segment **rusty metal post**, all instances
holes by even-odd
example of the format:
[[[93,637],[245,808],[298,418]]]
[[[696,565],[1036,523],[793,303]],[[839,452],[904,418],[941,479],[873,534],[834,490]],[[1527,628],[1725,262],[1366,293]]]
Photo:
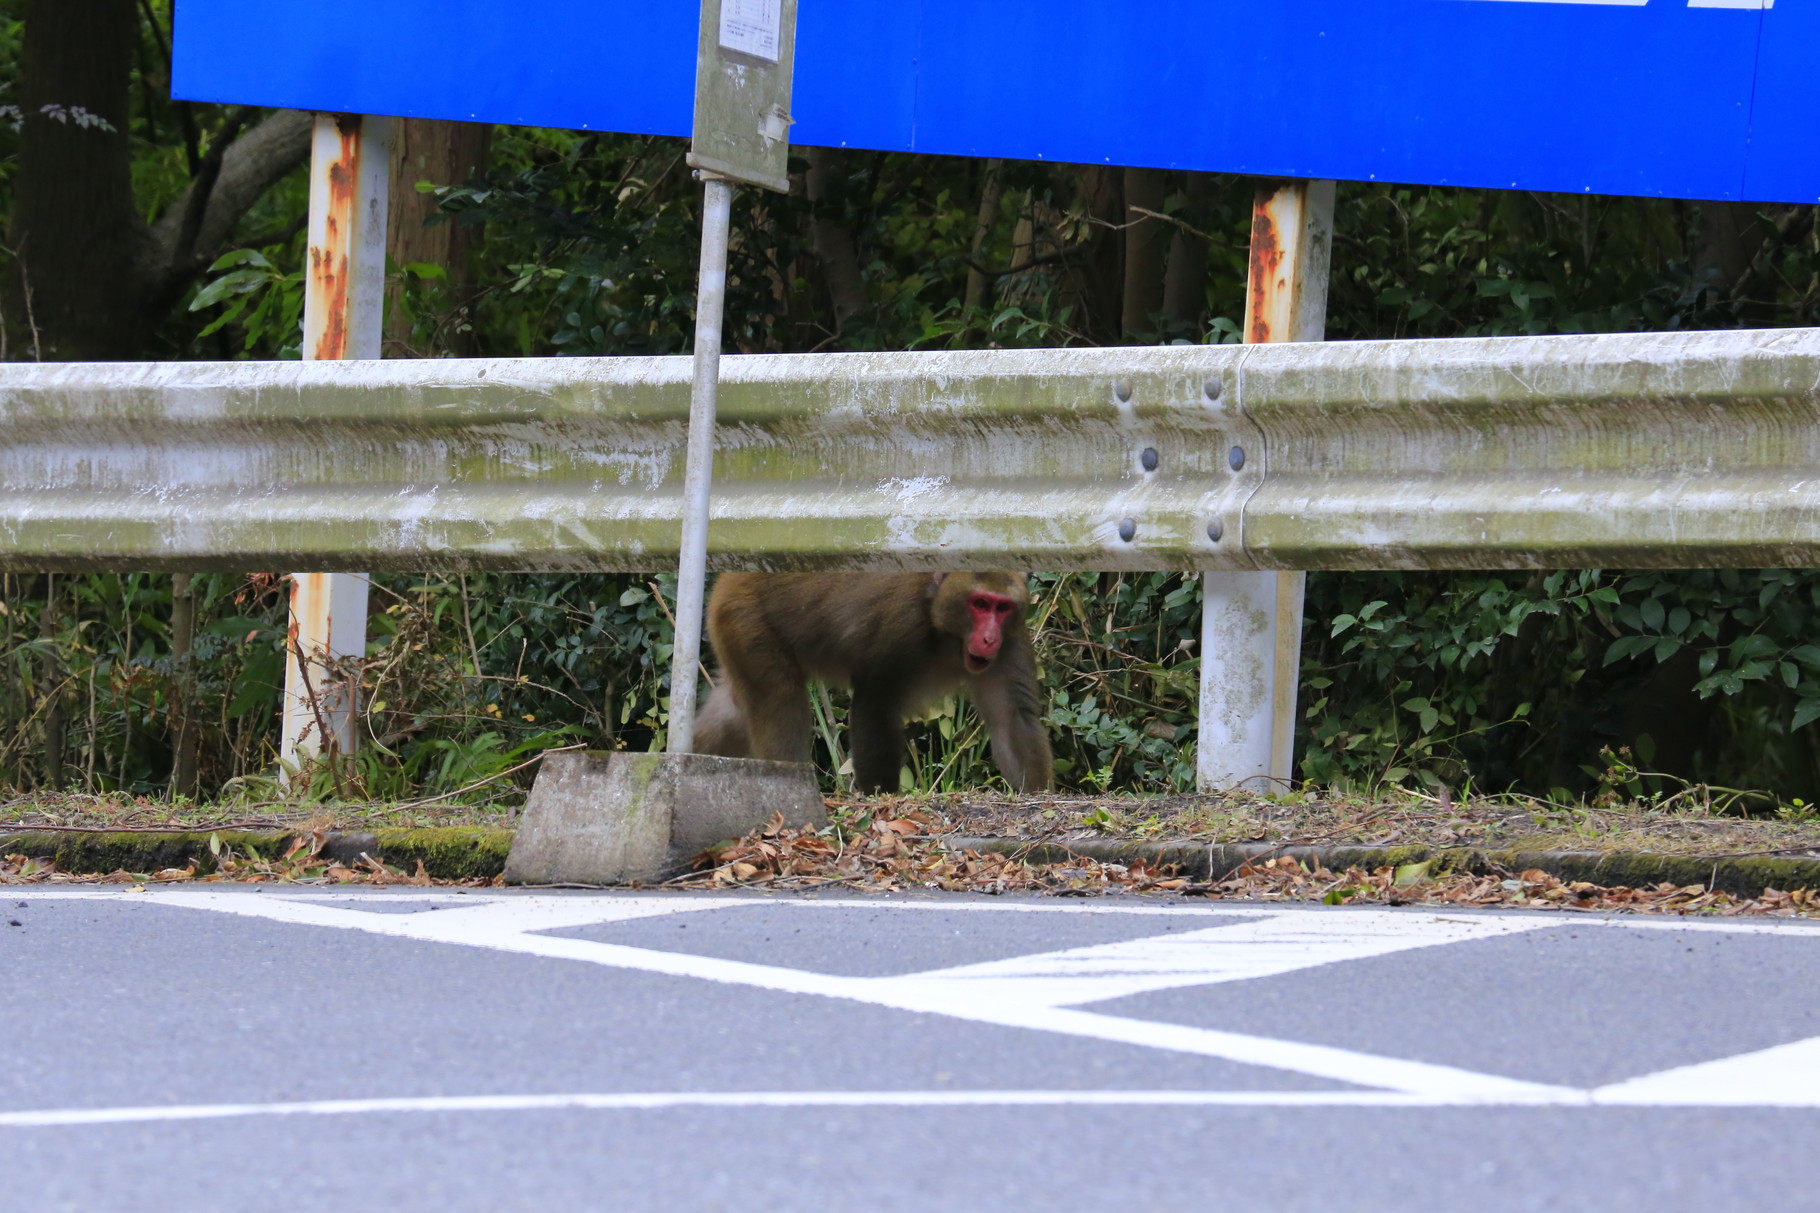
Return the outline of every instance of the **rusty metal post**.
[[[309,239],[302,354],[307,359],[379,359],[381,348],[387,213],[394,120],[388,117],[318,113],[314,126],[309,205]],[[358,690],[338,674],[340,661],[364,654],[368,580],[365,574],[301,573],[293,575],[280,755],[285,764],[296,764],[324,751],[346,753],[353,749]]]
[[[1203,573],[1204,595],[1197,784],[1202,789],[1287,790],[1293,776],[1297,689],[1305,572],[1229,571]],[[1328,285],[1335,185],[1332,181],[1294,181],[1260,185],[1255,197],[1244,330],[1246,343],[1323,340]],[[1268,461],[1268,450],[1256,450],[1247,457]]]

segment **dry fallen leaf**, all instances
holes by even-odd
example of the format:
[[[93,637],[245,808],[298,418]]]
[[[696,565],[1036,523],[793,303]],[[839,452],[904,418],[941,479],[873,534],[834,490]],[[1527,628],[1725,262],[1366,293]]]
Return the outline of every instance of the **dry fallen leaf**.
[[[1197,882],[1144,862],[1104,863],[1079,854],[1059,863],[1032,863],[1024,853],[948,849],[940,838],[955,827],[937,813],[918,809],[906,816],[856,829],[842,820],[822,830],[784,828],[779,821],[699,855],[696,871],[669,883],[678,888],[737,887],[811,888],[829,884],[876,891],[929,888],[980,893],[1047,892],[1063,896],[1146,891],[1207,898],[1359,904],[1531,907],[1542,910],[1774,915],[1820,914],[1820,897],[1804,889],[1788,895],[1768,888],[1760,899],[1743,899],[1693,886],[1666,884],[1644,890],[1564,881],[1538,868],[1517,875],[1436,872],[1433,861],[1369,871],[1354,867],[1338,874],[1282,855],[1254,860],[1213,881]]]

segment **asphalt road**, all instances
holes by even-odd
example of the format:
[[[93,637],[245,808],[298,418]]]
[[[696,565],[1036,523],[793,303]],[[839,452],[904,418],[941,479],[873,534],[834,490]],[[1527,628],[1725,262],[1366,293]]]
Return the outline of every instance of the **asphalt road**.
[[[1820,924],[1099,900],[550,894],[113,888],[9,891],[0,905],[0,1207],[9,1210],[1083,1209],[1131,1206],[1252,1209],[1820,1208]]]

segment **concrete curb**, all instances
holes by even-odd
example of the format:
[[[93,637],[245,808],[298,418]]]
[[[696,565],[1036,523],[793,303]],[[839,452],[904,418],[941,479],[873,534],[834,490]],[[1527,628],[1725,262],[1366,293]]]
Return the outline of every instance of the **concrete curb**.
[[[1512,876],[1537,868],[1565,881],[1583,880],[1604,886],[1652,887],[1663,882],[1702,886],[1744,898],[1758,898],[1766,887],[1820,889],[1820,859],[1767,856],[1692,857],[1651,853],[1500,850],[1425,847],[1291,846],[1120,841],[1109,839],[1038,842],[1017,839],[947,836],[940,841],[945,848],[1016,855],[1033,863],[1063,864],[1088,858],[1098,862],[1176,866],[1184,877],[1201,881],[1221,879],[1246,863],[1285,856],[1337,872],[1354,865],[1366,869],[1433,861],[1432,873]],[[198,874],[211,874],[217,865],[208,840],[215,835],[238,856],[281,856],[298,832],[237,830],[95,831],[0,829],[0,854],[16,853],[55,861],[60,871],[76,874],[150,873],[196,861]],[[502,873],[515,832],[509,828],[429,827],[329,832],[322,854],[350,866],[368,854],[412,874],[420,858],[428,875],[440,879],[489,879]]]
[[[1044,842],[950,836],[943,841],[948,848],[1015,855],[1035,863],[1054,864],[1084,858],[1103,863],[1130,863],[1139,859],[1152,866],[1175,865],[1183,876],[1201,881],[1222,879],[1245,864],[1286,856],[1312,867],[1317,864],[1337,873],[1354,866],[1367,870],[1433,860],[1432,874],[1513,875],[1537,868],[1564,881],[1585,881],[1608,887],[1649,888],[1664,882],[1682,886],[1697,885],[1745,898],[1758,898],[1767,886],[1787,892],[1797,888],[1820,889],[1820,859],[1773,856],[1684,856],[1642,852],[1590,852],[1460,848],[1335,846],[1129,842],[1107,839]]]
[[[75,874],[105,874],[120,870],[147,875],[166,868],[182,868],[194,861],[199,875],[212,874],[219,867],[209,842],[213,836],[240,858],[277,859],[299,835],[298,831],[216,830],[126,831],[20,829],[0,832],[0,854],[23,854],[33,858],[54,860],[59,871]],[[412,874],[421,859],[428,876],[453,880],[493,877],[501,872],[515,832],[504,828],[466,827],[329,831],[321,855],[352,867],[367,854]]]

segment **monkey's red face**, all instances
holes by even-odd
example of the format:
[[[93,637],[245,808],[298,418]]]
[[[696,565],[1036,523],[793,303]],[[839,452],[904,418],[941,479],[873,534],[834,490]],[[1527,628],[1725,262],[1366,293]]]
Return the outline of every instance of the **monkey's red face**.
[[[979,674],[989,667],[1001,648],[1004,627],[1019,609],[1016,601],[1007,596],[984,591],[976,591],[967,598],[967,607],[971,620],[971,628],[964,645],[964,665],[970,673]]]

